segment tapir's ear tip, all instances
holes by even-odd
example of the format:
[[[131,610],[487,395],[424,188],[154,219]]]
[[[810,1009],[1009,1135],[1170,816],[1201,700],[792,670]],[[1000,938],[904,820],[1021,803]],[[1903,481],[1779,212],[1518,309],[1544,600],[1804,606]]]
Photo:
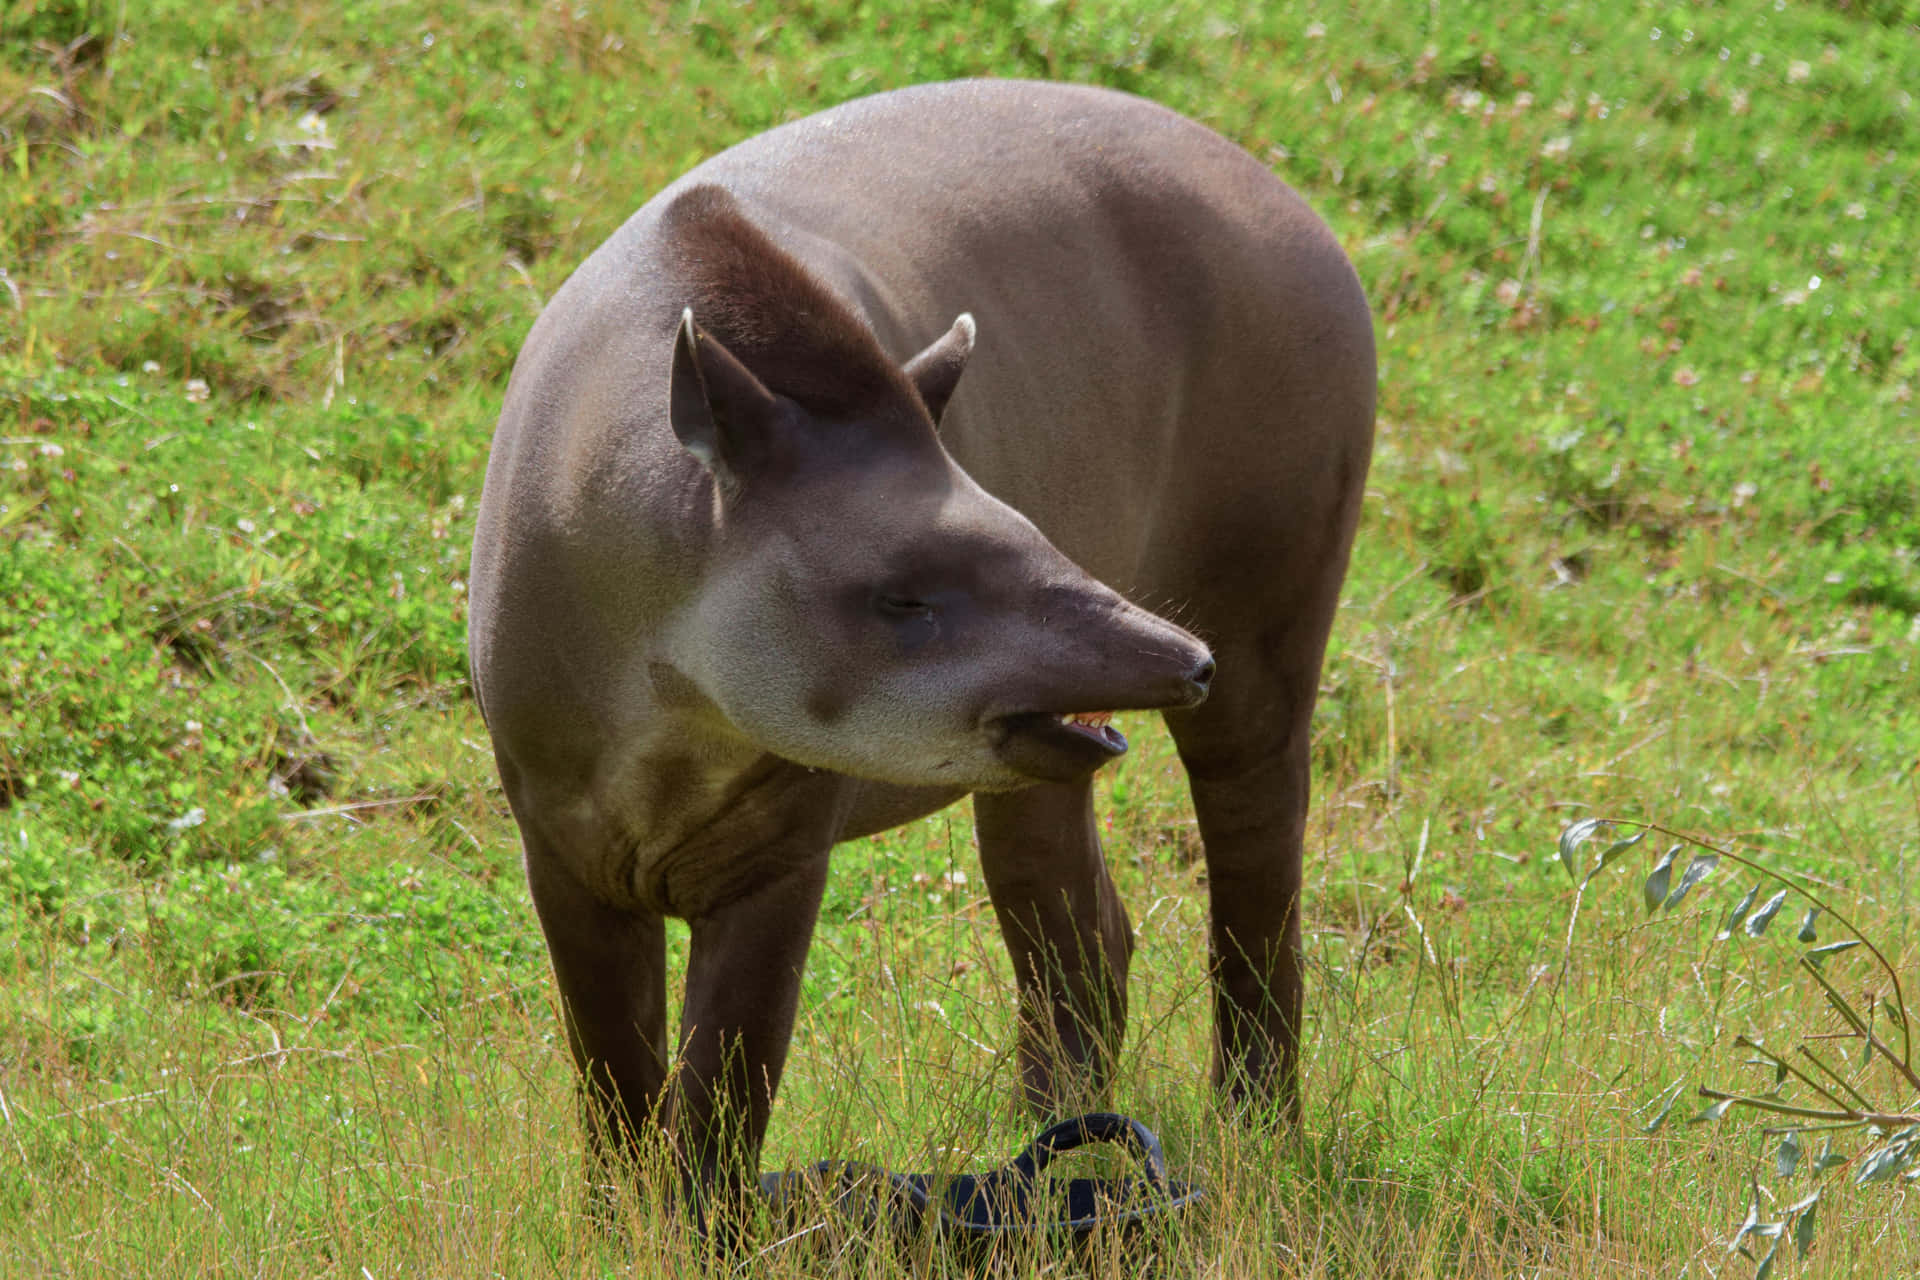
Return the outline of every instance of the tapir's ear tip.
[[[962,312],[956,318],[947,332],[903,366],[934,422],[938,423],[972,352],[977,328],[971,312]]]

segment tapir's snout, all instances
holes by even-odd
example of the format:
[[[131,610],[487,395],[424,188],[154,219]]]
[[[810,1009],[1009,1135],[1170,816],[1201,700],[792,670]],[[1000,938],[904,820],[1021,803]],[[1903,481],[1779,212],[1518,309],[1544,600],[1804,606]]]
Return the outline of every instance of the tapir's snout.
[[[1110,723],[1114,711],[1188,709],[1206,700],[1215,674],[1215,661],[1207,646],[1179,627],[1122,601],[1097,624],[1082,632],[1069,657],[1044,664],[1034,687],[1015,696],[1013,704],[991,712],[982,723],[996,757],[1027,779],[1065,782],[1085,775],[1128,751],[1127,739]]]
[[[1196,706],[1205,700],[1211,688],[1212,681],[1216,671],[1216,665],[1211,653],[1203,651],[1202,655],[1186,677],[1190,693],[1189,699],[1184,705],[1188,707]]]
[[[1166,660],[1151,665],[1161,667],[1142,681],[1133,697],[1116,704],[1116,708],[1135,710],[1164,710],[1189,709],[1203,703],[1209,695],[1216,670],[1215,659],[1204,644],[1183,632],[1175,631],[1182,642],[1175,646],[1162,641],[1158,647]],[[1175,630],[1169,624],[1163,624],[1170,632]]]
[[[1115,620],[1118,625],[1107,649],[1118,673],[1128,671],[1139,684],[1133,698],[1115,705],[1134,710],[1167,710],[1192,708],[1207,700],[1216,672],[1216,662],[1208,646],[1183,628],[1137,606],[1122,601]]]

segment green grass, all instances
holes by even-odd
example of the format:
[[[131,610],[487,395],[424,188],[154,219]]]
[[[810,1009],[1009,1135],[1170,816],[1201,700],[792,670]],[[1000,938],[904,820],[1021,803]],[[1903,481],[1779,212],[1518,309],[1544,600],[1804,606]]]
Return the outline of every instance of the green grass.
[[[1171,747],[1142,721],[1135,754],[1104,778],[1109,853],[1141,934],[1119,1103],[1156,1127],[1209,1204],[1136,1257],[1015,1258],[1022,1273],[1399,1276],[1749,1273],[1723,1250],[1758,1183],[1777,1213],[1809,1184],[1774,1178],[1770,1142],[1743,1120],[1641,1132],[1669,1085],[1748,1081],[1736,1033],[1779,1043],[1836,1026],[1794,971],[1791,939],[1712,941],[1744,878],[1716,878],[1677,915],[1642,918],[1635,874],[1610,870],[1587,891],[1577,927],[1553,843],[1568,820],[1607,813],[1702,833],[1816,884],[1914,974],[1913,858],[1920,821],[1920,299],[1912,287],[1920,224],[1920,8],[1895,0],[1827,4],[1286,6],[1019,0],[931,9],[899,3],[342,5],[10,0],[0,15],[0,1244],[0,1275],[681,1275],[690,1247],[669,1221],[636,1217],[626,1240],[596,1235],[584,1214],[570,1071],[503,801],[464,677],[462,577],[491,426],[519,339],[568,271],[651,192],[705,154],[783,120],[874,89],[963,74],[1058,76],[1136,90],[1206,121],[1273,163],[1336,227],[1374,300],[1382,348],[1380,440],[1360,543],[1323,686],[1309,855],[1307,1117],[1298,1143],[1222,1128],[1206,1093],[1203,879]],[[839,853],[768,1162],[837,1154],[904,1167],[987,1164],[1031,1136],[1012,1103],[1010,989],[961,809]],[[1920,1267],[1909,1189],[1855,1187],[1833,1178],[1806,1274],[1890,1276]],[[760,1259],[772,1274],[894,1275],[904,1261],[870,1240],[812,1237]],[[1877,979],[1850,955],[1829,963],[1851,991]]]

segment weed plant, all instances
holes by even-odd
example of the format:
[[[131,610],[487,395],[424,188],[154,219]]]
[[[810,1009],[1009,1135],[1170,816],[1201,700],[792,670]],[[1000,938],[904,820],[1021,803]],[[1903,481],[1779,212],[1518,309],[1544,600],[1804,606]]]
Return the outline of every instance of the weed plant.
[[[1846,910],[1904,976],[1916,971],[1912,859],[1920,817],[1920,292],[1920,11],[1908,0],[1823,3],[1283,5],[1123,0],[732,3],[9,0],[0,37],[0,1275],[685,1275],[695,1255],[676,1221],[638,1204],[613,1236],[588,1220],[569,1065],[510,825],[463,672],[463,573],[491,427],[518,343],[567,272],[653,191],[707,153],[782,121],[865,92],[953,75],[1052,76],[1143,92],[1228,134],[1304,192],[1349,247],[1375,305],[1382,354],[1380,446],[1318,714],[1306,918],[1310,963],[1305,1124],[1293,1140],[1223,1125],[1208,1095],[1203,873],[1172,748],[1145,720],[1124,725],[1137,750],[1100,780],[1109,854],[1141,936],[1118,1104],[1156,1128],[1206,1205],[1135,1250],[1012,1257],[1010,1274],[1397,1277],[1748,1274],[1725,1249],[1750,1206],[1775,1194],[1776,1139],[1733,1117],[1645,1131],[1675,1083],[1733,1075],[1750,1042],[1843,1028],[1797,976],[1790,941],[1713,942],[1743,884],[1704,884],[1675,911],[1644,919],[1631,893],[1590,895],[1575,930],[1554,844],[1570,821],[1604,814],[1745,844]],[[829,1154],[902,1168],[982,1167],[1032,1136],[1013,1104],[1011,986],[960,808],[839,851],[766,1160],[789,1167]],[[1889,1276],[1920,1270],[1910,1185],[1837,1183],[1812,1250],[1777,1273]],[[957,1274],[958,1262],[832,1231],[764,1247],[759,1274]],[[1851,952],[1824,970],[1849,996],[1876,980]]]

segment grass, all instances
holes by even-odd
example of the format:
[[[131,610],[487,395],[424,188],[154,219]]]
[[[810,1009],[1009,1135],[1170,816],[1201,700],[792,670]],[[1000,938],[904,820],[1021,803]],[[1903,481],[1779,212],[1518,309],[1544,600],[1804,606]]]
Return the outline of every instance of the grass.
[[[1309,859],[1308,1113],[1297,1143],[1222,1127],[1207,1098],[1202,879],[1171,747],[1149,724],[1103,784],[1111,858],[1142,937],[1118,1102],[1156,1127],[1209,1203],[1138,1256],[1016,1257],[1021,1273],[1410,1276],[1746,1273],[1723,1249],[1756,1193],[1777,1211],[1808,1184],[1773,1176],[1770,1140],[1739,1119],[1641,1132],[1670,1085],[1743,1080],[1737,1033],[1777,1042],[1833,1027],[1780,939],[1713,941],[1742,880],[1731,876],[1673,915],[1645,919],[1624,870],[1597,879],[1575,928],[1553,843],[1568,820],[1609,813],[1702,833],[1820,885],[1911,975],[1916,955],[1912,863],[1920,817],[1920,410],[1912,246],[1920,240],[1920,10],[1899,0],[1788,6],[1273,6],[1018,0],[928,9],[887,0],[754,4],[212,5],[11,0],[0,25],[0,807],[0,1273],[46,1275],[681,1274],[690,1247],[671,1222],[639,1216],[611,1240],[585,1221],[570,1076],[511,829],[464,677],[462,577],[491,424],[520,337],[570,268],[652,191],[704,154],[797,114],[892,85],[965,74],[1060,76],[1141,91],[1229,133],[1307,194],[1348,245],[1375,304],[1382,349],[1381,435],[1359,549],[1323,685]],[[964,807],[839,853],[767,1159],[788,1166],[829,1153],[905,1167],[988,1164],[1031,1136],[1011,1102],[1009,976],[984,903]],[[1920,1265],[1907,1190],[1834,1180],[1805,1275],[1892,1275]],[[783,1244],[758,1262],[771,1274],[894,1274],[905,1261],[872,1240]]]

